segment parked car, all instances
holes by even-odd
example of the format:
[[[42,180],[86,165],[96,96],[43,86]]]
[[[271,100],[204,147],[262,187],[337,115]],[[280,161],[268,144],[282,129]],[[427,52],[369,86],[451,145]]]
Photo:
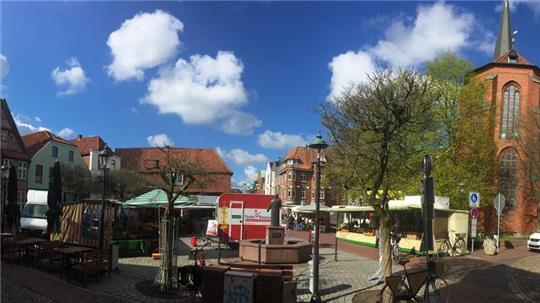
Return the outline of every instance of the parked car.
[[[48,209],[47,198],[47,191],[29,190],[27,197],[27,202],[24,207],[22,213],[20,222],[21,224],[21,229],[23,233],[32,236],[41,237],[46,235],[47,231],[47,216],[46,214]]]
[[[527,245],[530,250],[539,250],[540,252],[540,230],[537,231],[537,232],[530,235],[527,242]]]

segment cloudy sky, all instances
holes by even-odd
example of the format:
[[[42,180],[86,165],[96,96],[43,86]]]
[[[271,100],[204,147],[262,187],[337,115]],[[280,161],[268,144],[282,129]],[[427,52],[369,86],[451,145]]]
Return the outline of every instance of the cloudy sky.
[[[462,55],[479,67],[491,60],[500,14],[500,1],[422,2],[407,1],[326,3],[322,2],[257,3],[99,2],[5,2],[1,3],[0,83],[1,95],[7,99],[22,133],[48,129],[69,139],[77,135],[100,135],[113,147],[141,147],[166,144],[181,147],[216,148],[233,170],[235,183],[249,180],[270,160],[275,160],[293,146],[304,145],[322,128],[314,108],[340,94],[344,87],[365,81],[367,73],[385,67],[410,67],[422,70],[424,62],[449,49]],[[518,30],[516,47],[529,61],[540,64],[538,37],[540,30],[540,0],[513,0],[512,5],[512,24]]]

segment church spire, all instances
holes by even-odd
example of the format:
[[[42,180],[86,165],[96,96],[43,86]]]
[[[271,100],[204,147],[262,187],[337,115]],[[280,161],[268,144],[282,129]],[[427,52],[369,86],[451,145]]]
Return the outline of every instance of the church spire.
[[[512,33],[511,25],[510,20],[510,13],[509,0],[504,0],[503,9],[502,11],[500,23],[498,35],[494,52],[493,61],[499,57],[513,48]]]

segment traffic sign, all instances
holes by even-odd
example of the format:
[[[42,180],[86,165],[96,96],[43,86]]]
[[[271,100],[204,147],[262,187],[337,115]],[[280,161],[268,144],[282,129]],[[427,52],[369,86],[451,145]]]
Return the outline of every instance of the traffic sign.
[[[478,213],[478,208],[471,208],[470,213],[471,217],[474,219],[476,219],[478,217],[479,211]]]
[[[497,214],[500,216],[502,213],[503,208],[504,210],[505,204],[505,198],[503,194],[499,193],[498,193],[496,197],[494,202],[494,206],[497,211]]]
[[[475,218],[474,217],[471,221],[471,237],[473,238],[477,236],[477,219]]]
[[[470,208],[478,208],[480,204],[480,193],[476,192],[470,192],[469,195],[469,204]]]

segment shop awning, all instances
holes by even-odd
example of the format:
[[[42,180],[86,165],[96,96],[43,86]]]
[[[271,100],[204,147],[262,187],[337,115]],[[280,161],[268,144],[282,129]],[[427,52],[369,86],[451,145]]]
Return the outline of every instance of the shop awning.
[[[164,207],[168,206],[168,202],[167,195],[162,189],[156,189],[151,191],[127,201],[123,202],[123,207],[148,208],[160,207]],[[174,204],[174,208],[194,208],[205,209],[215,208],[217,201],[218,197],[214,196],[194,195],[188,196],[182,196],[177,199]]]
[[[293,212],[308,213],[314,213],[316,209],[316,207],[315,203],[312,203],[308,205],[297,206],[293,207],[292,210]],[[320,206],[320,211],[325,211],[331,208],[321,203]]]

